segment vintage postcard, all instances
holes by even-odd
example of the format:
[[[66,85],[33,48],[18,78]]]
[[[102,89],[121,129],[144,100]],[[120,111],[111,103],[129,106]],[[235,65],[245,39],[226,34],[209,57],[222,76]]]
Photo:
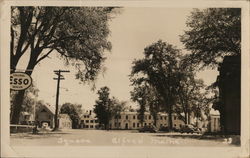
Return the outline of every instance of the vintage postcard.
[[[130,157],[158,157],[230,157],[245,158],[249,157],[249,135],[250,131],[249,112],[249,45],[249,24],[250,18],[249,1],[105,1],[68,1],[2,0],[1,4],[1,139],[1,157],[12,157]]]

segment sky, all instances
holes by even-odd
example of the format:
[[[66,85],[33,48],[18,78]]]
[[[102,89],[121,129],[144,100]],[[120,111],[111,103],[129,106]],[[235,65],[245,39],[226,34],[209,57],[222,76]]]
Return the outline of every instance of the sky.
[[[53,71],[59,69],[66,70],[70,70],[70,73],[63,74],[66,80],[62,80],[60,86],[60,92],[59,105],[67,102],[81,104],[84,109],[92,109],[96,99],[98,98],[97,91],[100,87],[107,86],[110,88],[110,94],[122,101],[127,101],[129,106],[135,107],[137,105],[130,100],[130,91],[134,88],[131,87],[128,75],[130,74],[133,60],[142,58],[144,48],[160,39],[174,45],[178,48],[183,49],[184,47],[179,38],[179,35],[183,34],[185,29],[187,30],[185,23],[189,14],[192,9],[190,8],[122,8],[120,13],[116,15],[109,23],[109,27],[111,31],[109,38],[109,40],[112,44],[112,50],[109,52],[104,52],[107,59],[104,64],[106,71],[100,74],[95,82],[96,88],[95,90],[91,90],[92,86],[90,85],[80,83],[79,80],[75,80],[75,72],[74,68],[70,66],[66,66],[62,60],[58,58],[57,53],[53,52],[50,58],[45,59],[36,66],[32,75],[34,81],[36,86],[39,90],[39,100],[43,100],[51,105],[55,105],[56,87],[57,81],[52,79],[56,76]],[[205,70],[198,73],[197,78],[203,79],[207,85],[214,83],[219,72],[216,70]],[[25,68],[29,55],[25,55],[18,65],[19,70]]]

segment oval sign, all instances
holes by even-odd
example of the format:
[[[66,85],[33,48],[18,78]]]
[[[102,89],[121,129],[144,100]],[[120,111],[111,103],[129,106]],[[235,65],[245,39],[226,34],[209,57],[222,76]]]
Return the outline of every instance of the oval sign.
[[[13,90],[23,90],[28,88],[32,83],[32,79],[28,74],[21,72],[13,72],[15,73],[11,73],[10,76],[10,88]]]

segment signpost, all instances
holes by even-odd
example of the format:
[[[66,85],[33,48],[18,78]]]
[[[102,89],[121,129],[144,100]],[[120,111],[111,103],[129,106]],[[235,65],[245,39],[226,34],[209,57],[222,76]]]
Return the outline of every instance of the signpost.
[[[32,83],[32,79],[28,74],[21,72],[13,72],[15,73],[11,73],[10,76],[10,88],[13,90],[24,90],[30,87]]]

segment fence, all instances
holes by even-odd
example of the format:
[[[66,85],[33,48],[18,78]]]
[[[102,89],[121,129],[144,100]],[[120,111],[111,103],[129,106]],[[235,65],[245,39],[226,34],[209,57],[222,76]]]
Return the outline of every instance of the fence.
[[[19,125],[11,124],[10,127],[10,133],[23,133],[32,132],[32,131],[35,126],[29,125]]]

